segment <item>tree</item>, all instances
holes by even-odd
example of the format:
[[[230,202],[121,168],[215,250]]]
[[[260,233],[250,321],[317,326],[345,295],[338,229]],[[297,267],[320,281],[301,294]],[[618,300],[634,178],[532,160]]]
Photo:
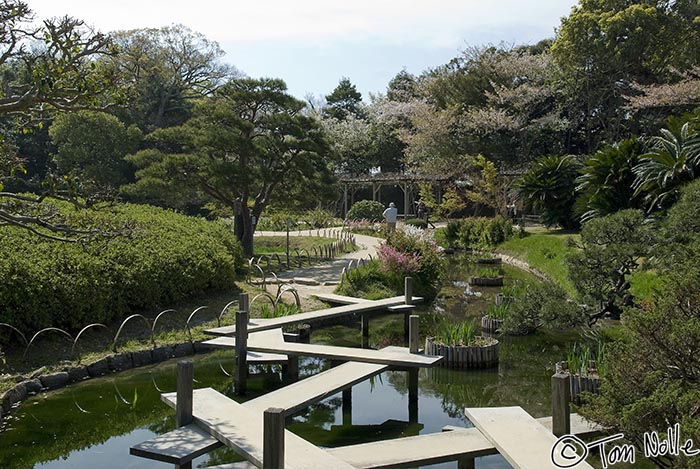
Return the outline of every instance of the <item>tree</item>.
[[[114,76],[109,68],[97,66],[95,58],[115,54],[110,37],[90,30],[82,21],[69,17],[43,21],[42,27],[31,26],[32,14],[26,3],[20,0],[0,0],[0,66],[5,72],[1,79],[3,93],[0,97],[0,116],[21,116],[26,123],[55,112],[94,107],[99,104],[99,98],[105,94],[115,96],[119,88],[114,86]]]
[[[692,254],[685,252],[667,273],[667,278],[653,299],[625,311],[625,339],[606,349],[606,367],[600,396],[590,396],[589,401],[578,410],[586,417],[597,422],[614,432],[621,432],[640,449],[644,447],[644,433],[655,431],[660,435],[665,435],[669,428],[678,424],[682,441],[700,439],[700,424],[697,414],[700,397],[700,354],[697,349],[700,342],[700,290],[696,287],[700,282],[700,255],[696,248]],[[659,467],[690,468],[697,467],[697,461],[682,454],[675,457],[669,452],[652,459]]]
[[[57,116],[48,131],[57,150],[54,157],[58,170],[63,174],[74,174],[84,178],[94,180],[97,185],[116,189],[130,179],[130,165],[123,159],[127,155],[135,152],[141,139],[141,133],[134,125],[128,128],[114,116],[104,113],[89,111],[81,111]]]
[[[630,291],[629,275],[639,267],[641,259],[647,256],[655,242],[654,232],[648,224],[644,222],[643,214],[639,210],[628,209],[603,217],[590,220],[582,229],[578,250],[569,255],[566,260],[570,277],[581,298],[593,310],[589,315],[591,324],[608,314],[618,319],[624,308],[634,304],[634,298]]]
[[[138,166],[136,188],[144,181],[159,179],[171,187],[193,187],[227,207],[236,215],[236,234],[241,241],[246,255],[252,255],[254,226],[253,218],[258,219],[269,204],[274,193],[287,182],[302,185],[326,170],[330,151],[323,132],[315,120],[302,114],[305,103],[287,94],[285,82],[275,79],[233,79],[196,105],[194,117],[180,127],[159,130],[153,133],[152,141],[159,137],[156,148],[140,152],[128,159]]]
[[[571,149],[591,154],[602,140],[615,141],[628,133],[628,127],[635,123],[627,119],[627,111],[623,109],[624,95],[634,94],[633,84],[673,83],[678,80],[678,74],[697,65],[700,58],[695,44],[698,38],[697,24],[693,22],[698,13],[697,2],[688,1],[618,0],[581,0],[568,17],[563,18],[551,50],[559,71],[557,79],[563,90],[561,105],[563,114],[572,124],[574,131],[571,136],[579,147]]]
[[[635,196],[633,187],[634,179],[633,167],[638,163],[640,154],[644,152],[643,142],[636,138],[632,138],[610,145],[606,145],[597,152],[584,160],[581,170],[581,175],[578,177],[576,191],[578,195],[575,206],[576,213],[580,215],[583,223],[593,218],[600,217],[614,213],[620,210],[632,208],[641,208],[641,197]]]
[[[649,211],[667,208],[677,200],[682,185],[700,176],[700,132],[692,122],[684,122],[671,118],[667,129],[661,129],[661,135],[650,138],[650,151],[640,156],[640,161],[633,169],[636,178],[633,184],[635,195],[643,195]]]
[[[26,128],[33,123],[42,123],[44,119],[57,113],[92,108],[105,108],[121,99],[121,91],[110,68],[101,65],[96,59],[116,53],[108,36],[90,30],[82,21],[68,17],[42,21],[42,26],[34,26],[32,13],[27,4],[20,0],[0,0],[0,90],[0,118]],[[79,205],[89,203],[90,199],[79,201],[77,196],[84,183],[73,178],[59,179],[48,176],[36,190],[36,195],[18,194],[11,189],[26,171],[26,161],[17,155],[15,146],[2,134],[0,138],[0,226],[9,225],[20,227],[44,237],[65,241],[81,241],[110,233],[111,229],[103,227],[90,227],[82,228],[66,224],[64,217],[49,205],[40,203],[49,198],[65,199]]]
[[[573,211],[575,196],[576,180],[580,165],[573,156],[561,156],[551,155],[538,158],[531,168],[518,182],[516,186],[525,208],[539,212],[545,225],[550,226],[559,225],[566,229],[577,228],[578,222]]]
[[[386,98],[392,101],[406,102],[419,97],[417,89],[417,78],[404,69],[398,73],[388,82]]]
[[[219,62],[225,53],[216,42],[208,40],[205,36],[182,25],[173,25],[159,29],[148,28],[117,32],[113,34],[115,42],[119,48],[119,54],[111,59],[112,65],[118,72],[123,80],[133,85],[130,108],[131,119],[145,131],[151,131],[158,128],[182,124],[191,116],[193,101],[197,98],[208,95],[227,80],[238,73],[235,69]]]
[[[336,88],[330,94],[326,96],[326,106],[323,111],[325,115],[340,120],[344,120],[350,115],[360,119],[365,118],[365,113],[361,106],[362,102],[362,96],[348,78],[343,77]]]

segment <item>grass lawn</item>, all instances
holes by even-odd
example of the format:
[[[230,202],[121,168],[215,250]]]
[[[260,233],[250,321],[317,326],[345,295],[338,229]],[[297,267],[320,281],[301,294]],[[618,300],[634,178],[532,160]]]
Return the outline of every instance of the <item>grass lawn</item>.
[[[568,276],[568,271],[565,261],[566,254],[572,249],[567,243],[571,239],[578,240],[579,234],[560,230],[549,230],[541,228],[527,229],[525,237],[519,238],[514,238],[499,245],[495,251],[526,261],[529,265],[545,274],[562,286],[571,297],[577,297],[576,292]]]
[[[254,239],[254,251],[256,255],[277,253],[280,254],[286,252],[286,236],[256,236]],[[332,238],[291,236],[289,237],[290,247],[290,252],[294,252],[295,249],[301,250],[304,249],[311,251],[313,247],[319,248],[325,245],[329,245],[336,241]]]

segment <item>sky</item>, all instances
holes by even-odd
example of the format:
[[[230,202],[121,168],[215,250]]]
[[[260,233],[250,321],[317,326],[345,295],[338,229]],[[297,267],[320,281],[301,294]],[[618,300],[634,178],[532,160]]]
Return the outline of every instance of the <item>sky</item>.
[[[567,16],[578,0],[343,0],[258,0],[242,2],[238,0],[200,0],[195,2],[179,0],[26,0],[38,19],[68,15],[81,19],[101,32],[183,24],[217,42],[226,53],[223,60],[252,77],[284,78],[291,93],[300,99],[310,94],[320,97],[329,94],[343,77],[348,77],[367,100],[369,93],[385,92],[389,80],[404,68],[413,75],[446,63],[466,47],[502,43],[513,45],[533,43],[553,37],[562,17]]]

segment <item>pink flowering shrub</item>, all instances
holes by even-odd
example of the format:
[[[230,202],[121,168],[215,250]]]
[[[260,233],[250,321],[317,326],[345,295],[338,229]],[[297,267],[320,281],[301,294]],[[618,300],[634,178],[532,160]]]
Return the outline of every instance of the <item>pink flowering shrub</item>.
[[[387,273],[391,273],[396,275],[405,276],[416,274],[421,268],[420,256],[416,253],[410,253],[402,252],[386,244],[382,244],[378,251],[378,256],[381,262],[381,270]]]

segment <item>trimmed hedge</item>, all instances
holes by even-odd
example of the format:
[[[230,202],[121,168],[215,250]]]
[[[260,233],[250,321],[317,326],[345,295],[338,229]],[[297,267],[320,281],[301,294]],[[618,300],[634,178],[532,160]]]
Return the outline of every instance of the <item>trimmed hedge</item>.
[[[15,227],[2,227],[0,233],[0,322],[6,322],[29,333],[48,326],[77,329],[93,322],[108,322],[132,312],[170,304],[194,293],[231,287],[236,277],[236,267],[243,264],[242,250],[237,240],[223,224],[186,216],[151,206],[137,205],[120,205],[108,211],[79,211],[54,202],[70,219],[118,225],[128,223],[136,227],[132,236],[97,242],[86,246],[43,239]]]

